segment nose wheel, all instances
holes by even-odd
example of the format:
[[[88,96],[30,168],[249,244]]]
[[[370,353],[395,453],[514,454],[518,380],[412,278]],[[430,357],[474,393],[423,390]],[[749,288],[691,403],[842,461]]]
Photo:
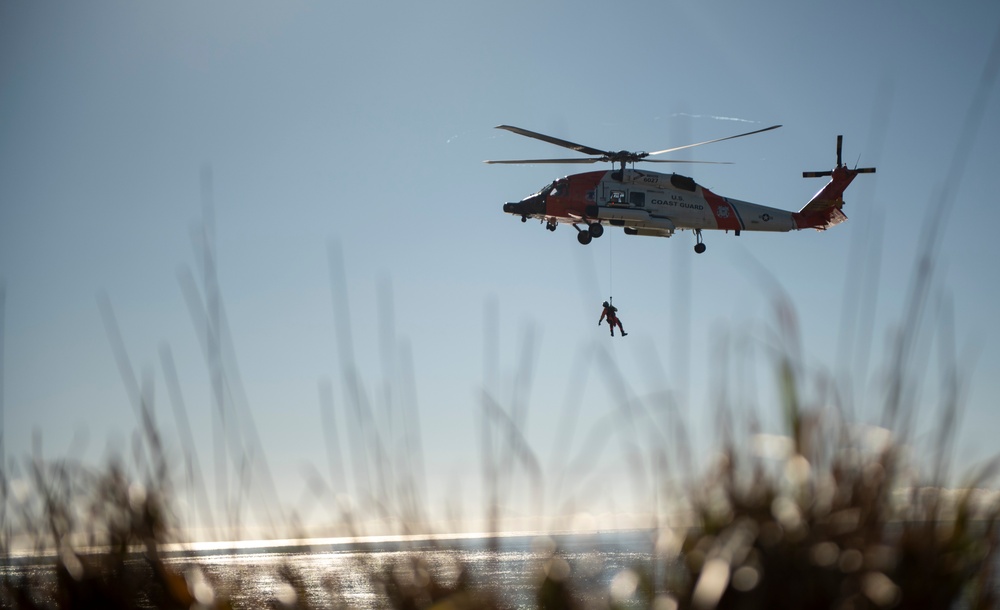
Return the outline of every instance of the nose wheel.
[[[699,254],[704,253],[706,249],[706,246],[703,242],[702,234],[700,229],[694,229],[695,234],[697,243],[694,247],[694,251]]]

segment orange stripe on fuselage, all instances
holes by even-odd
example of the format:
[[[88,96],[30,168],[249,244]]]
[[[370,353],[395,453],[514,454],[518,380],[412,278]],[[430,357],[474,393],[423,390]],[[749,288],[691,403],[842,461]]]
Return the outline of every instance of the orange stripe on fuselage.
[[[736,210],[723,198],[702,187],[702,193],[704,198],[711,208],[719,230],[739,230],[742,228],[739,217]]]

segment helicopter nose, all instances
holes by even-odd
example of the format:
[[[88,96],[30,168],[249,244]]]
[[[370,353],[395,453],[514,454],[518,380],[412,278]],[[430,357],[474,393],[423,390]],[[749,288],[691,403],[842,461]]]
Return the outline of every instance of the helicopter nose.
[[[519,202],[509,202],[504,204],[503,209],[505,213],[520,215],[523,217],[541,214],[545,214],[546,210],[545,195],[530,196]]]

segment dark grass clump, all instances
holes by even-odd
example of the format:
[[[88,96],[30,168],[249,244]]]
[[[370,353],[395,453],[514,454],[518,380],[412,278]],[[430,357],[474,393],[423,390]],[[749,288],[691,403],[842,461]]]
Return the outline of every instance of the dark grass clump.
[[[999,462],[995,459],[957,484],[948,476],[961,407],[961,384],[956,356],[951,355],[950,309],[943,306],[936,341],[942,346],[941,408],[926,444],[914,439],[916,412],[927,381],[914,357],[922,343],[920,317],[912,315],[891,346],[879,427],[849,418],[844,389],[821,377],[815,405],[807,408],[796,320],[788,301],[779,298],[774,336],[778,397],[785,435],[732,434],[726,405],[721,411],[724,424],[721,455],[705,477],[689,491],[692,528],[668,540],[667,553],[676,554],[681,568],[671,573],[666,587],[673,603],[684,608],[991,608],[997,607],[997,520],[1000,515],[1000,496],[986,485],[993,483]],[[919,304],[929,290],[930,278],[922,271],[917,277],[913,304]]]
[[[996,562],[998,505],[995,496],[976,487],[991,472],[984,472],[962,490],[914,486],[905,471],[904,448],[890,442],[873,448],[804,419],[789,455],[775,464],[728,447],[701,489],[694,491],[694,526],[677,549],[681,566],[668,587],[682,608],[923,608],[996,608]]]

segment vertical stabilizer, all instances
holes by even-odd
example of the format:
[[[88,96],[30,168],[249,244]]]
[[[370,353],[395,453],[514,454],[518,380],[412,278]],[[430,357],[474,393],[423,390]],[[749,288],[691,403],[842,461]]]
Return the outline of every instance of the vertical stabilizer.
[[[817,172],[803,172],[803,177],[831,177],[830,181],[795,215],[795,220],[799,228],[814,228],[818,230],[823,230],[844,222],[847,218],[842,209],[844,204],[843,193],[858,174],[867,173],[875,173],[875,167],[849,169],[842,163],[842,148],[843,136],[838,134],[836,151],[837,165],[833,170]]]

